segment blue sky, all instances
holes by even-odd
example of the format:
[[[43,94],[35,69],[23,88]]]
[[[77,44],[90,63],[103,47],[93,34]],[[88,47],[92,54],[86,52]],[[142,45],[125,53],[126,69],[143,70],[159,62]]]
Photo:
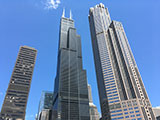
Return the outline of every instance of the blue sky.
[[[160,9],[160,0],[136,0],[132,1],[124,0],[78,0],[63,0],[57,1],[56,6],[53,7],[57,9],[47,9],[45,4],[49,0],[0,0],[0,108],[1,108],[8,85],[13,69],[19,49],[20,45],[27,45],[36,48],[38,52],[36,63],[29,96],[27,108],[27,120],[33,120],[35,115],[37,112],[41,93],[43,90],[52,91],[54,86],[54,79],[56,74],[57,58],[57,54],[59,35],[59,29],[60,19],[62,12],[63,7],[67,8],[66,9],[66,16],[69,17],[69,10],[71,9],[73,13],[73,17],[77,31],[81,35],[82,41],[83,65],[87,72],[88,83],[92,85],[92,93],[94,102],[97,106],[100,113],[99,99],[93,58],[90,34],[89,28],[88,15],[89,8],[101,2],[105,4],[106,7],[108,7],[112,20],[120,21],[123,25],[131,47],[138,66],[148,94],[151,102],[153,106],[160,106],[160,94],[159,96],[160,82],[159,72],[160,64],[160,55],[159,53],[160,49],[159,44],[160,46],[159,34],[160,36],[160,17],[159,13]]]

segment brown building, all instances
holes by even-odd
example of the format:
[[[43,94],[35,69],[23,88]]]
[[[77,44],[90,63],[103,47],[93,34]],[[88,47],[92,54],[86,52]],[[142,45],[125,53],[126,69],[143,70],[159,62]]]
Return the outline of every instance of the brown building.
[[[37,52],[37,50],[33,48],[25,46],[21,46],[20,49],[15,65],[11,78],[9,84],[6,94],[3,104],[1,112],[1,117],[0,119],[5,120],[25,120],[26,107],[29,93],[30,89],[31,82],[33,73],[33,69],[34,69]]]

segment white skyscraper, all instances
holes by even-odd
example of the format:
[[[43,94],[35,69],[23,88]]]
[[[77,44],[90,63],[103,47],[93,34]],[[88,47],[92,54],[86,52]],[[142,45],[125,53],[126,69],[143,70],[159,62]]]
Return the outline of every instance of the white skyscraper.
[[[125,32],[121,23],[116,21],[111,21],[111,19],[107,8],[101,3],[92,8],[90,8],[89,17],[90,28],[91,34],[94,57],[98,86],[100,102],[101,106],[102,118],[104,120],[117,120],[121,119],[136,120],[156,120],[153,112],[152,107],[147,94],[135,61],[130,47],[126,36]]]

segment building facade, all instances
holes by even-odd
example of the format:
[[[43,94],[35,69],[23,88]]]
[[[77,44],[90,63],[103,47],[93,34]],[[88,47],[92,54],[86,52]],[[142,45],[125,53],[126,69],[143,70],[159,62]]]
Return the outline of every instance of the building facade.
[[[1,119],[4,120],[25,120],[26,107],[29,93],[30,89],[31,82],[33,73],[33,69],[34,69],[37,52],[37,50],[33,48],[26,46],[21,46],[20,49],[16,62],[11,78],[9,84],[6,94],[3,104],[1,112]]]
[[[78,35],[74,26],[74,22],[72,18],[72,15],[70,13],[70,18],[66,18],[63,13],[61,20],[60,27],[60,35],[58,52],[58,56],[57,73],[55,80],[54,92],[55,92],[53,104],[53,113],[54,119],[59,120],[90,120],[89,113],[89,109],[88,90],[88,85],[86,75],[86,70],[83,69],[82,61],[81,44],[81,39],[79,35]]]
[[[155,117],[158,119],[156,120],[160,120],[160,107],[153,107],[153,110],[155,114]]]
[[[92,92],[91,87],[92,86],[88,85],[88,89],[89,101],[89,108],[90,116],[90,120],[99,120],[100,118],[100,116],[97,109],[96,105],[94,105],[92,97]]]
[[[94,7],[90,8],[89,15],[89,19],[90,27],[94,57],[96,72],[98,86],[100,101],[102,115],[102,119],[105,120],[129,119],[134,120],[156,120],[153,112],[152,107],[145,89],[137,66],[130,47],[126,36],[125,32],[121,23],[116,21],[111,21],[111,19],[107,8],[102,4],[97,5]]]
[[[40,112],[38,120],[52,120],[52,113],[51,109],[44,109]]]
[[[52,109],[53,103],[53,97],[54,93],[52,92],[47,91],[43,91],[41,97],[39,105],[38,113],[37,120],[43,120],[41,119],[49,120],[50,116],[49,112],[50,114]]]
[[[155,118],[157,119],[155,120],[160,120],[160,116],[159,116]]]

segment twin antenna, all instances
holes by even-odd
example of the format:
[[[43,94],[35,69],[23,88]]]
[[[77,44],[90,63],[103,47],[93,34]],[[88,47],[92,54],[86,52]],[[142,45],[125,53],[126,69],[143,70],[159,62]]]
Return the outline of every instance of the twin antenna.
[[[63,8],[63,12],[62,17],[65,17],[65,8]],[[72,13],[70,9],[70,19],[72,19]]]

